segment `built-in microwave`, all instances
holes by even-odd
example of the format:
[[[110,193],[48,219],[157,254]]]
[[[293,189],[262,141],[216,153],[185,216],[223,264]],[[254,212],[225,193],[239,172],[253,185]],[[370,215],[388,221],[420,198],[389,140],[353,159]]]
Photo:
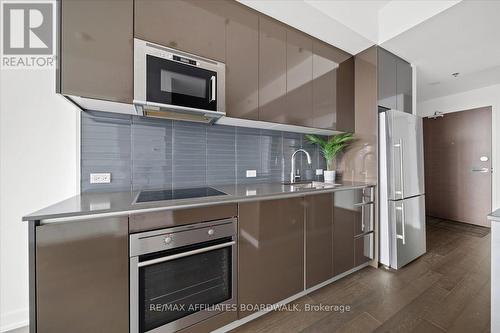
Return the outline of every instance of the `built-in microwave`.
[[[134,39],[134,103],[139,115],[210,123],[225,115],[225,64],[209,59],[204,58],[139,39]]]

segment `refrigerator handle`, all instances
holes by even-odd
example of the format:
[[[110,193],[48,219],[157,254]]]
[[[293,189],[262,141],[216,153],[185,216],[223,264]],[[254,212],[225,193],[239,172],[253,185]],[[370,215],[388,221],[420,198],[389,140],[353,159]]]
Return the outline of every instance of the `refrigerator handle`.
[[[400,153],[400,160],[399,158],[400,164],[400,191],[395,192],[401,194],[401,198],[404,198],[404,175],[403,171],[404,165],[404,155],[403,140],[400,138],[398,141],[398,143],[394,144],[394,148],[398,148]]]
[[[405,245],[406,241],[405,230],[405,223],[406,225],[405,217],[404,202],[401,202],[401,207],[396,207],[396,211],[397,210],[401,211],[401,231],[402,231],[401,235],[398,235],[396,232],[396,238],[402,240],[402,244]]]

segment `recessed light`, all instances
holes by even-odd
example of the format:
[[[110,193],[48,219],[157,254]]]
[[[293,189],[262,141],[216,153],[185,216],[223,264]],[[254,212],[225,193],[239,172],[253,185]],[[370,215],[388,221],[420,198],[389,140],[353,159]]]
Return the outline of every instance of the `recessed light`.
[[[457,77],[458,77],[460,73],[458,72],[454,72],[456,73],[452,73],[452,76]]]
[[[433,81],[435,82],[430,82],[429,85],[433,86],[438,85],[442,82],[438,81]]]

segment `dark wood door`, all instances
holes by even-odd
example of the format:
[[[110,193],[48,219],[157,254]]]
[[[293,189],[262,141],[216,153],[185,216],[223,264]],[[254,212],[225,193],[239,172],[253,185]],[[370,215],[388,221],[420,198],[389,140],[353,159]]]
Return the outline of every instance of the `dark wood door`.
[[[286,123],[286,103],[285,99],[287,86],[286,71],[286,29],[284,25],[269,18],[261,16],[259,19],[259,113],[259,120],[275,122]]]
[[[170,0],[166,1],[150,0],[136,0],[134,18],[135,25],[134,36],[138,38],[201,56],[224,62],[226,49],[225,20],[223,7],[226,3],[222,0]]]
[[[243,203],[239,204],[239,220],[238,257],[239,263],[238,294],[239,304],[273,304],[304,290],[304,213],[303,198],[290,198],[279,200],[271,200]],[[252,313],[250,311],[240,311],[240,318]]]
[[[226,113],[230,117],[258,120],[259,116],[259,90],[259,17],[257,13],[238,3],[229,1],[224,3],[224,11],[227,17],[226,30]]]
[[[397,110],[412,114],[412,103],[412,69],[410,64],[402,59],[398,58],[396,65],[396,71],[397,77],[396,84]]]
[[[128,103],[132,103],[133,95],[133,0],[111,1],[94,0],[90,1],[82,1],[62,0],[61,5],[61,35],[60,74],[57,91],[63,94]]]
[[[491,154],[492,136],[492,114],[491,107],[482,108],[445,114],[443,118],[431,119],[426,118],[423,123],[424,131],[425,185],[426,203],[426,214],[435,217],[485,226],[489,225],[486,216],[491,212],[492,194]]]
[[[305,197],[306,209],[306,251],[306,288],[309,288],[327,280],[333,276],[333,194],[329,193],[328,194],[310,195]]]

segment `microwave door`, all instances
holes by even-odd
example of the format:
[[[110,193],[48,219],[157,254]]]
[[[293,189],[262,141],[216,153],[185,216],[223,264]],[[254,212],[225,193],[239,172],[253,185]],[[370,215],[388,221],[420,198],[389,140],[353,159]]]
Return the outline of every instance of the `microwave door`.
[[[217,107],[216,99],[217,83],[217,73],[206,69],[170,60],[147,55],[147,59],[146,63],[147,69],[146,96],[148,102],[205,110],[216,111]]]

